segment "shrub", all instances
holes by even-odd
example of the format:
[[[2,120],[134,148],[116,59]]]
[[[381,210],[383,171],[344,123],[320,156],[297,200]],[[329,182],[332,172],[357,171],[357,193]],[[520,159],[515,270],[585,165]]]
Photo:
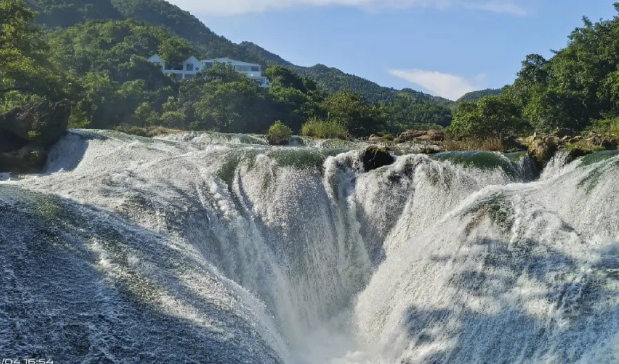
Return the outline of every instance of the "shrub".
[[[269,128],[267,138],[268,142],[272,145],[281,145],[288,144],[289,140],[292,135],[292,129],[284,124],[280,121],[277,121]]]
[[[311,119],[302,126],[302,134],[305,136],[321,138],[328,139],[348,139],[348,133],[345,127],[338,123],[333,121],[323,121],[315,119]]]
[[[612,119],[607,119],[595,121],[591,127],[591,131],[602,134],[607,134],[615,136],[619,136],[619,118]]]
[[[174,127],[178,128],[183,127],[186,120],[186,116],[182,112],[178,111],[167,111],[162,114],[160,120],[161,125],[168,127]]]

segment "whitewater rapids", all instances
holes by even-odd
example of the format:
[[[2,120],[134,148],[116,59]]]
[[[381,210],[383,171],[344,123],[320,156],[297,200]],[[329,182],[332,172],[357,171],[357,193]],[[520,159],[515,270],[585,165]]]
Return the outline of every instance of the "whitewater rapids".
[[[0,174],[0,358],[48,358],[57,363],[217,363],[345,364],[498,363],[514,364],[619,363],[619,153],[609,152],[594,154],[566,164],[560,154],[540,175],[523,154],[473,153],[445,153],[429,157],[398,150],[395,164],[364,173],[360,158],[360,144],[298,139],[294,147],[270,147],[258,136],[189,133],[149,139],[114,132],[74,130],[53,148],[43,174],[19,178]]]

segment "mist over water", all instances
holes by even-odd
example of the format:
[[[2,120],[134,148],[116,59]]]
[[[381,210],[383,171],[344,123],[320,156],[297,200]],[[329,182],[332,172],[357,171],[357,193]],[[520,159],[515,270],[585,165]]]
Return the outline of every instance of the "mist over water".
[[[10,357],[51,357],[58,362],[107,363],[177,362],[314,364],[319,363],[619,363],[619,153],[606,152],[588,156],[567,164],[561,154],[539,175],[525,156],[488,153],[446,153],[429,157],[400,150],[395,164],[364,173],[360,159],[360,145],[341,142],[316,142],[299,139],[294,147],[270,147],[258,136],[192,133],[151,140],[107,131],[73,131],[54,148],[43,175],[0,182],[0,263],[2,267],[0,310],[0,352]]]

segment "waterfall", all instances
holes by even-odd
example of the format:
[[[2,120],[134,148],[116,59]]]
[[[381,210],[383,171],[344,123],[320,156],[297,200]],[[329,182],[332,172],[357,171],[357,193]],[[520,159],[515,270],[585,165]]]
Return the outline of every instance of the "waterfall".
[[[0,354],[12,357],[49,357],[58,362],[109,363],[175,362],[312,364],[323,363],[619,363],[619,153],[599,152],[568,163],[560,154],[540,176],[525,154],[454,152],[429,156],[396,150],[396,163],[365,173],[361,165],[361,145],[349,142],[316,142],[299,138],[293,147],[269,147],[262,137],[211,133],[189,133],[149,139],[108,131],[72,131],[53,148],[43,175],[0,178],[0,262],[3,270],[0,287],[5,294],[0,300]]]

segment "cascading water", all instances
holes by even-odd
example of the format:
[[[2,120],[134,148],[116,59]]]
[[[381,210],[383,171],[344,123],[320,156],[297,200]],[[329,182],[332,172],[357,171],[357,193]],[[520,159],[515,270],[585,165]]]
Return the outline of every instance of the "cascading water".
[[[446,153],[433,156],[400,153],[393,165],[363,173],[358,148],[350,143],[297,141],[294,147],[270,147],[258,136],[193,133],[148,140],[108,131],[73,131],[53,149],[44,174],[0,183],[0,261],[3,271],[0,281],[0,354],[9,357],[50,357],[57,362],[106,363],[182,362],[209,363],[619,363],[619,154],[608,152],[588,156],[566,165],[560,156],[538,179],[526,156],[489,153]]]

